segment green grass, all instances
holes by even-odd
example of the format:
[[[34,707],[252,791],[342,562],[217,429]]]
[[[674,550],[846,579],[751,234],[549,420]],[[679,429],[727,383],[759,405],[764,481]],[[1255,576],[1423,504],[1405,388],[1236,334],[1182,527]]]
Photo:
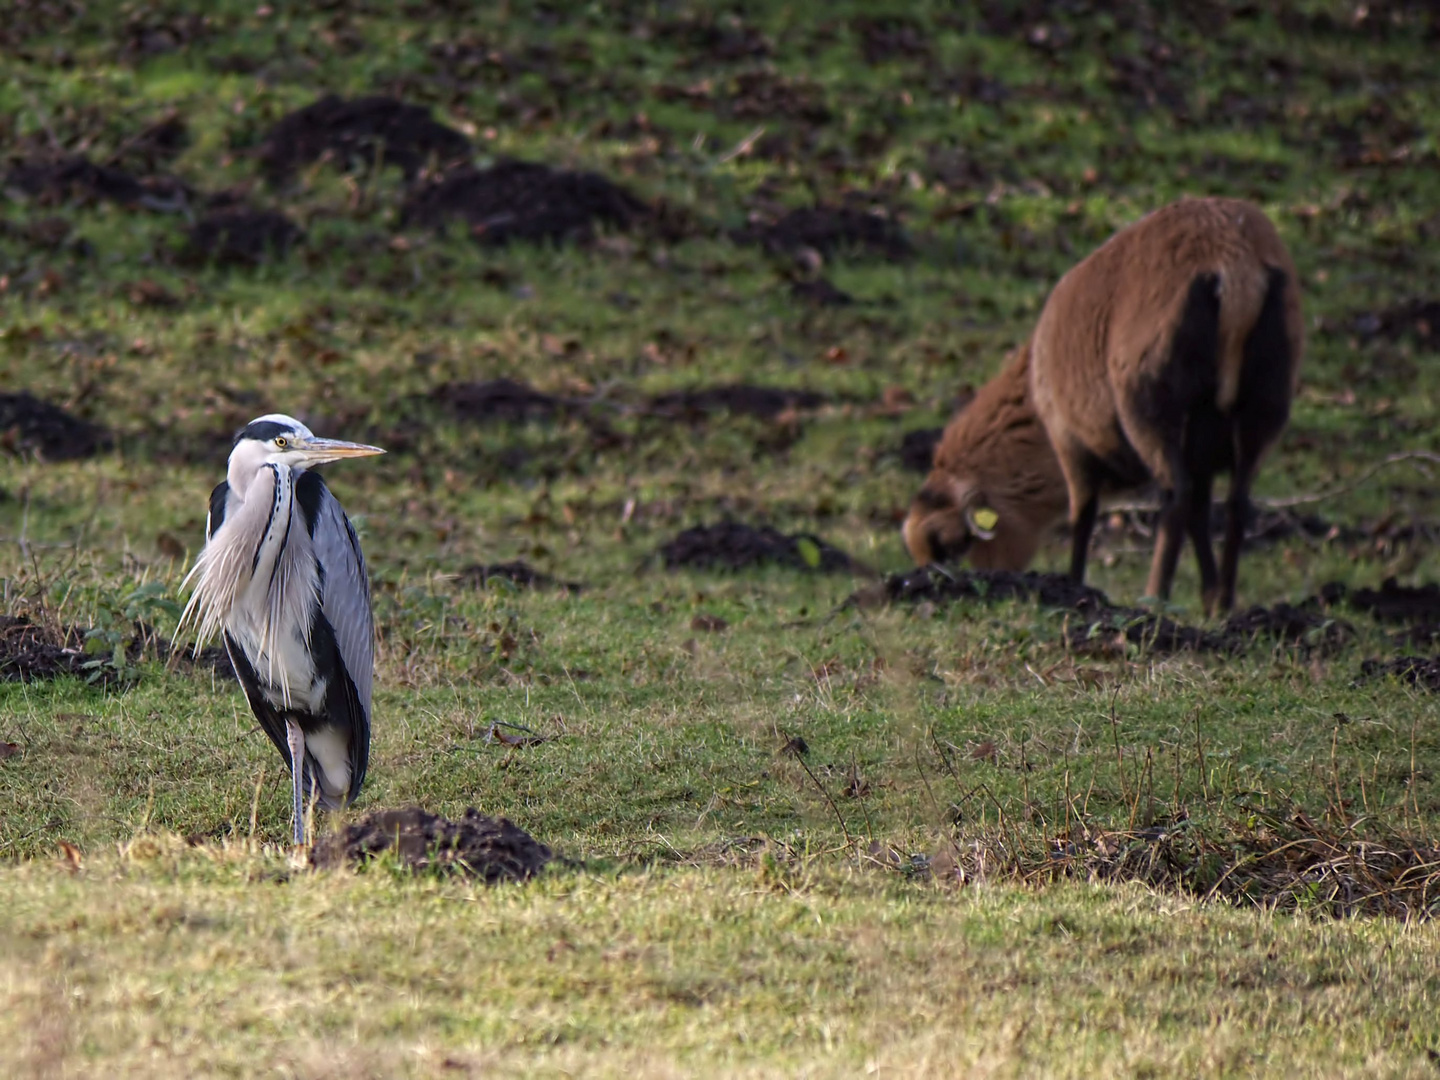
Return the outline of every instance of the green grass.
[[[1424,1076],[1434,1027],[1436,927],[1377,922],[1312,923],[1253,912],[1203,908],[1136,890],[1080,886],[1037,893],[985,884],[959,892],[903,884],[881,869],[789,871],[776,867],[555,874],[527,888],[478,889],[375,872],[355,877],[295,873],[280,856],[248,846],[200,849],[145,837],[77,873],[34,864],[10,872],[3,928],[12,935],[5,988],[13,1061],[38,1073],[392,1075],[853,1075],[864,1070],[917,1076],[1238,1074]]]
[[[233,685],[146,658],[109,691],[71,679],[0,687],[0,822],[0,1063],[17,1075],[504,1072],[1002,1075],[1428,1075],[1440,1045],[1432,922],[1330,917],[1325,895],[1255,889],[1250,906],[1202,902],[1220,869],[1300,836],[1422,844],[1440,825],[1440,698],[1390,682],[1356,682],[1362,660],[1411,650],[1360,614],[1352,641],[1323,656],[1259,643],[1237,657],[1082,657],[1065,646],[1065,617],[1028,603],[838,609],[863,579],[770,569],[731,575],[663,570],[652,552],[682,528],[728,515],[817,533],[882,571],[906,565],[896,521],[919,482],[896,454],[905,431],[935,425],[1022,340],[1056,277],[1119,226],[1182,192],[1253,197],[1274,217],[1304,277],[1309,352],[1291,424],[1258,481],[1262,497],[1337,492],[1308,508],[1341,525],[1420,522],[1413,540],[1271,543],[1241,562],[1242,603],[1298,602],[1327,581],[1436,580],[1434,470],[1399,464],[1359,480],[1389,453],[1440,449],[1437,366],[1415,337],[1360,339],[1356,316],[1437,294],[1439,95],[1423,9],[1325,3],[1215,4],[1210,16],[1137,3],[1102,15],[910,5],[911,45],[866,61],[862,4],[735,8],[771,55],[719,62],[693,43],[680,12],[520,3],[465,12],[360,3],[262,17],[253,3],[214,4],[191,26],[186,5],[106,3],[63,18],[27,5],[1,32],[0,135],[16,157],[57,146],[104,160],[172,109],[188,123],[190,143],[166,168],[205,193],[235,186],[308,230],[290,259],[249,272],[181,266],[182,216],[7,198],[0,244],[0,385],[57,401],[115,432],[116,451],[83,463],[38,462],[0,439],[0,612],[130,634],[126,602],[146,582],[176,595],[234,428],[268,410],[294,411],[323,434],[379,441],[391,454],[327,473],[360,530],[373,575],[379,637],[372,767],[361,806],[503,813],[586,868],[555,870],[525,889],[477,890],[393,872],[314,876],[286,864],[288,778]],[[261,183],[253,153],[274,119],[324,93],[395,92],[472,135],[482,158],[499,153],[599,171],[695,217],[685,238],[603,236],[591,246],[483,248],[461,236],[397,230],[403,180],[310,168],[282,191]],[[791,261],[729,238],[748,217],[818,200],[883,206],[905,225],[917,254],[896,264],[858,252],[825,257],[821,272],[862,304],[817,310],[790,295]],[[636,416],[644,395],[734,381],[819,390],[833,399],[795,427],[723,414],[692,426]],[[610,403],[556,422],[461,424],[424,398],[449,381],[503,377]],[[1155,826],[1174,830],[1195,862],[1185,891],[1085,882],[1091,843]],[[587,587],[578,593],[464,585],[465,566],[517,558]],[[1137,542],[1101,551],[1091,579],[1120,603],[1138,598],[1150,554]],[[914,871],[934,856],[959,859],[971,882],[956,891]],[[511,749],[483,738],[496,720],[558,737]],[[180,303],[155,309],[131,298],[140,281],[163,285]],[[1185,557],[1175,602],[1198,621],[1194,570]],[[773,105],[790,95],[829,111],[818,124]],[[871,408],[893,386],[915,399],[899,416]],[[143,614],[168,635],[174,616],[153,602]],[[1056,845],[1080,845],[1081,857],[1055,868]],[[754,153],[727,155],[763,125]],[[1063,565],[1058,537],[1038,565]]]

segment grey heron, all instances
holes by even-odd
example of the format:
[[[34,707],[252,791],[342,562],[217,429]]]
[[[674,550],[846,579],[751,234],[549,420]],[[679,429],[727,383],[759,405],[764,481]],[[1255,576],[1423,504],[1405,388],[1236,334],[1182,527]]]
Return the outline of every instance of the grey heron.
[[[316,437],[304,424],[285,414],[269,414],[253,420],[236,435],[225,479],[210,496],[205,546],[182,586],[197,583],[180,624],[197,626],[197,648],[220,632],[253,714],[291,769],[295,844],[305,843],[305,800],[307,789],[326,809],[346,805],[358,796],[368,767],[373,666],[373,624],[367,573],[358,538],[342,508],[313,467],[326,462],[385,453],[377,447]]]

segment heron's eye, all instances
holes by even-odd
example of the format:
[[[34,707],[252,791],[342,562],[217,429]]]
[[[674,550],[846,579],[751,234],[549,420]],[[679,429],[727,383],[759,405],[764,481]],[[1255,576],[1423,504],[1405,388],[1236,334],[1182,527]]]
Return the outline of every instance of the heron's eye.
[[[274,439],[274,443],[277,449],[284,449],[288,444],[288,440],[282,436],[278,436]]]

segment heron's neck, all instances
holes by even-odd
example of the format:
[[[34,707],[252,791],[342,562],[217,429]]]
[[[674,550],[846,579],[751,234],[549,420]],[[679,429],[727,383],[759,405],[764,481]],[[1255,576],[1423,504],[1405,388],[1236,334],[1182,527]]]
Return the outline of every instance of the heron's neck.
[[[269,512],[265,519],[265,526],[255,549],[252,561],[252,580],[268,580],[272,577],[277,563],[289,540],[294,498],[294,478],[291,468],[282,464],[271,463],[262,467],[257,476],[262,477],[268,472],[273,478],[271,483],[256,482],[252,488],[254,497],[262,499],[268,494],[270,498]]]

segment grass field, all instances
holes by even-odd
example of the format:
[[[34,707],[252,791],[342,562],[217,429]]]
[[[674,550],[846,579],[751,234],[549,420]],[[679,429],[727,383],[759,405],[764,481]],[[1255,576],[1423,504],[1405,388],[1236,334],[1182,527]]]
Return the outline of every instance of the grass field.
[[[1428,4],[1306,2],[699,5],[335,1],[298,15],[279,4],[20,0],[0,25],[0,394],[32,393],[96,429],[44,429],[25,398],[0,397],[0,1059],[5,1075],[1434,1075],[1439,1056],[1440,698],[1423,684],[1371,675],[1365,661],[1436,655],[1440,619],[1378,620],[1354,590],[1440,579],[1440,78],[1440,21]],[[1257,483],[1267,525],[1241,563],[1241,605],[1299,605],[1341,582],[1352,602],[1312,603],[1296,634],[1232,633],[1228,652],[1115,643],[1076,611],[1024,597],[875,602],[876,577],[907,568],[897,524],[923,476],[907,464],[906,434],[939,426],[1024,337],[1056,277],[1118,227],[1181,193],[1241,195],[1263,205],[1292,249],[1306,289],[1307,360],[1291,423]],[[391,452],[326,471],[361,534],[374,582],[378,642],[371,778],[349,820],[383,806],[505,815],[565,856],[533,882],[492,888],[376,862],[362,872],[312,872],[287,848],[289,777],[232,682],[202,664],[160,658],[235,428],[270,410]],[[569,235],[530,240],[524,215],[426,225],[444,155],[486,164],[511,157],[604,176],[639,201],[591,186],[538,208]],[[392,96],[450,128],[403,161],[364,141],[322,160],[286,162],[272,129],[325,94]],[[686,528],[728,520],[811,534],[856,560],[838,573],[796,565],[670,568],[657,552]],[[1102,530],[1089,579],[1119,606],[1138,601],[1150,555],[1143,512],[1121,512]],[[22,636],[86,649],[76,674],[20,680]],[[248,249],[212,226],[236,209],[285,215]],[[1169,618],[1207,635],[1187,552]],[[519,561],[554,580],[531,585],[474,570]],[[1057,532],[1037,568],[1060,570],[1067,547]],[[45,165],[73,154],[108,172]]]

